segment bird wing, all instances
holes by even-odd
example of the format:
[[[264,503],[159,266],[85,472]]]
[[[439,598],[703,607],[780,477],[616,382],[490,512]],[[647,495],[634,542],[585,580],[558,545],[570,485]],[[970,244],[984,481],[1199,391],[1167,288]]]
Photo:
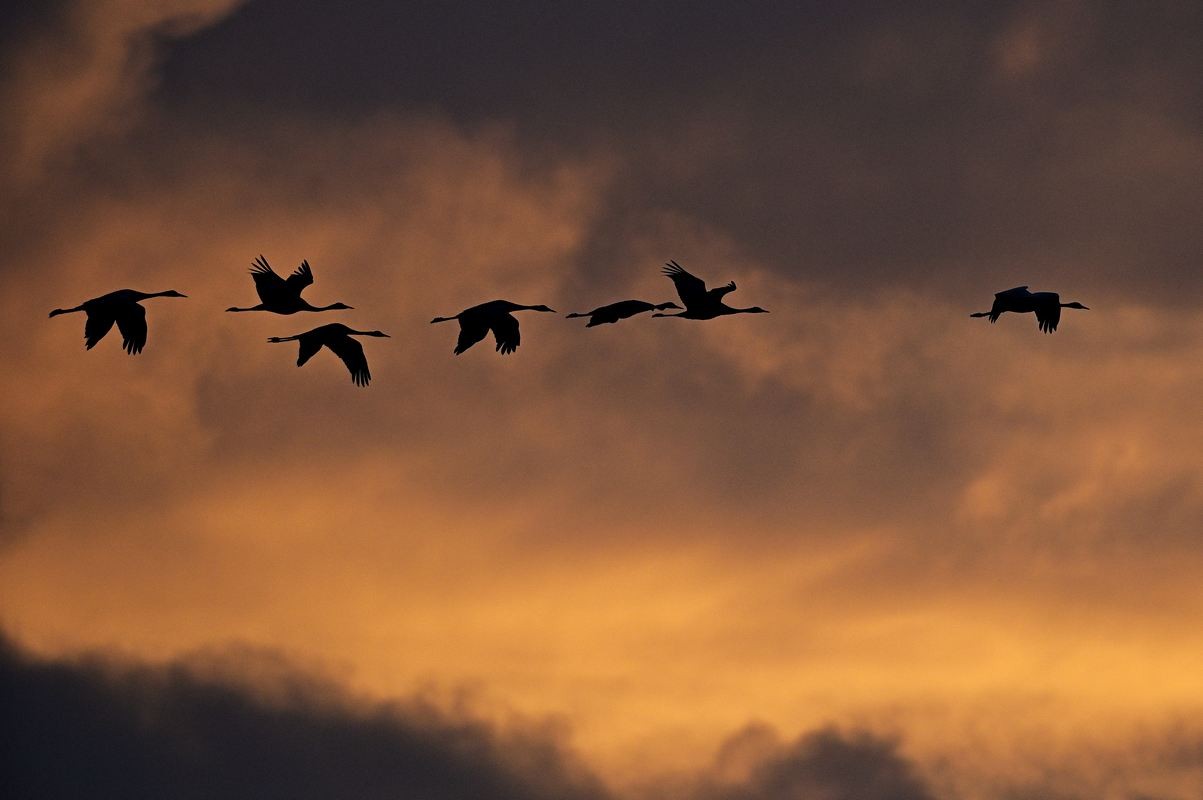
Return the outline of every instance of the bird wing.
[[[264,257],[260,255],[255,261],[250,271],[255,284],[256,290],[262,302],[269,305],[282,296],[283,291],[287,285],[286,281],[274,271]]]
[[[519,322],[515,317],[509,314],[499,315],[491,320],[489,326],[493,333],[496,343],[496,350],[504,355],[514,352],[520,344]]]
[[[674,261],[669,261],[663,269],[663,274],[671,279],[675,284],[678,294],[687,307],[704,300],[706,293],[705,282],[685,270]]]
[[[126,352],[131,355],[140,353],[145,345],[148,332],[145,309],[137,303],[131,303],[117,314],[115,320],[118,328],[123,338],[123,346]]]
[[[736,285],[734,281],[730,281],[727,285],[710,290],[707,295],[716,301],[721,299],[724,295],[736,290]]]
[[[115,318],[109,310],[102,308],[87,308],[86,312],[85,331],[84,330],[86,349],[90,350],[108,333],[114,324]]]
[[[349,336],[343,335],[326,342],[326,346],[342,360],[349,370],[353,383],[358,386],[367,386],[371,378],[367,360],[360,342]]]
[[[486,337],[489,331],[489,325],[477,315],[467,316],[461,315],[459,319],[460,325],[460,331],[454,354],[459,355]]]
[[[1034,309],[1039,328],[1042,332],[1049,333],[1056,331],[1061,314],[1061,308],[1058,295],[1053,294],[1046,296],[1041,296]]]
[[[302,366],[318,352],[319,352],[323,344],[321,336],[315,335],[314,336],[312,331],[301,335],[299,339],[299,348],[297,366]]]
[[[1024,285],[996,293],[994,297],[999,298],[1009,296],[1021,296],[1029,294],[1028,286]]]
[[[283,282],[289,287],[299,296],[304,289],[313,283],[313,277],[312,272],[307,260],[303,260],[301,265]]]

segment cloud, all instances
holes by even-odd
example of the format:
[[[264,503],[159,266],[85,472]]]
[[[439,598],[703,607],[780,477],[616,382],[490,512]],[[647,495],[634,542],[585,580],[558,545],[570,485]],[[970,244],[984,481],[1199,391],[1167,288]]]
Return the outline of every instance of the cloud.
[[[203,664],[181,661],[162,667],[131,667],[96,658],[51,663],[32,659],[5,641],[0,648],[0,679],[4,702],[4,781],[11,796],[37,798],[171,796],[175,797],[292,798],[351,796],[370,798],[417,796],[434,800],[505,798],[600,800],[609,794],[573,761],[550,730],[501,731],[481,721],[451,716],[418,699],[389,705],[354,705],[332,685],[279,667],[269,655],[241,652],[237,669],[244,675],[259,662],[271,675],[266,694],[212,674]]]
[[[60,167],[73,163],[74,150],[92,137],[123,134],[136,125],[162,42],[194,33],[229,13],[239,0],[163,0],[159,2],[130,2],[126,0],[99,2],[72,2],[58,5],[34,21],[25,21],[22,39],[9,43],[6,76],[0,84],[0,98],[5,108],[0,129],[7,150],[5,182],[10,191],[24,187],[44,176],[44,170],[54,162]]]
[[[719,769],[743,775],[738,779],[708,783],[696,793],[699,800],[782,800],[786,798],[801,800],[935,800],[936,796],[912,763],[898,753],[896,743],[862,732],[844,733],[831,727],[808,733],[787,744],[772,741],[775,733],[760,726],[753,726],[729,738],[719,755]]]
[[[421,681],[477,682],[528,713],[568,715],[590,760],[634,772],[691,765],[747,718],[766,718],[787,737],[864,717],[883,730],[905,718],[908,750],[928,759],[977,722],[947,719],[947,709],[977,709],[1000,722],[981,750],[1002,753],[1031,731],[1008,708],[1072,740],[1169,720],[1197,706],[1199,530],[1203,529],[1197,398],[1203,390],[1203,318],[1182,304],[1196,285],[1198,171],[1196,10],[1150,11],[1137,30],[1106,9],[891,12],[876,8],[698,13],[588,11],[559,19],[533,7],[509,9],[505,20],[433,6],[405,25],[356,7],[330,18],[319,3],[142,7],[66,6],[11,43],[9,131],[28,131],[6,194],[18,223],[0,231],[0,443],[0,567],[5,623],[23,643],[49,654],[116,645],[159,661],[233,639],[347,664],[346,684],[376,699],[407,695]],[[670,257],[773,314],[703,323],[642,318],[595,330],[544,314],[523,319],[523,348],[506,360],[483,348],[452,358],[453,332],[427,321],[495,296],[578,311],[627,296],[672,299],[658,265]],[[254,300],[245,269],[261,251],[282,270],[307,257],[317,277],[311,296],[357,307],[340,319],[394,335],[366,343],[375,381],[361,392],[326,353],[298,371],[293,354],[263,341],[319,322],[222,313]],[[122,286],[187,291],[190,300],[149,302],[150,345],[136,360],[107,342],[85,354],[78,321],[45,312]],[[1018,315],[992,326],[964,315],[1019,281],[1060,290],[1091,305],[1048,338]],[[897,753],[847,734],[838,741],[886,766]],[[807,765],[818,743],[768,751]],[[781,780],[818,780],[781,766]]]

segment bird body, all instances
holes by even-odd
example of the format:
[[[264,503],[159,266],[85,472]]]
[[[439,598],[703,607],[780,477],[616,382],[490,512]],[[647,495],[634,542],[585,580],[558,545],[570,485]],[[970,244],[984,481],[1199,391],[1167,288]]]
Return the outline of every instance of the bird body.
[[[367,361],[361,343],[350,337],[355,336],[371,336],[388,338],[388,334],[378,331],[356,331],[340,323],[333,323],[318,327],[303,333],[286,337],[270,337],[267,342],[274,343],[299,341],[298,367],[302,366],[324,346],[341,359],[349,370],[353,383],[359,386],[367,386],[371,379]]]
[[[116,324],[123,338],[123,349],[130,355],[139,354],[145,346],[148,332],[144,309],[139,303],[143,300],[156,297],[187,297],[176,290],[150,293],[129,289],[121,289],[84,302],[75,308],[52,310],[48,317],[71,313],[82,312],[86,313],[85,332],[85,347],[90,351],[111,329]]]
[[[585,327],[593,327],[601,324],[614,323],[644,312],[654,310],[661,311],[669,309],[680,309],[681,307],[671,302],[655,304],[640,300],[624,300],[600,307],[588,312],[567,314],[567,318],[591,317]]]
[[[258,305],[247,308],[230,307],[227,312],[264,311],[285,315],[289,315],[302,311],[318,312],[332,310],[352,310],[350,306],[340,303],[319,307],[313,306],[301,297],[301,293],[313,283],[312,271],[306,259],[286,280],[273,270],[261,254],[255,261],[250,271],[255,284],[256,291],[261,301]]]
[[[689,273],[674,261],[669,261],[663,270],[663,274],[672,280],[685,307],[683,313],[673,314],[656,313],[653,317],[676,317],[688,319],[705,320],[727,315],[742,313],[770,313],[761,307],[737,308],[727,306],[722,301],[723,297],[737,288],[733,281],[721,287],[707,290],[704,281]]]
[[[990,312],[972,312],[971,317],[988,317],[992,324],[996,322],[1001,314],[1006,312],[1023,313],[1034,313],[1037,319],[1039,329],[1047,334],[1057,330],[1061,314],[1061,308],[1071,308],[1089,311],[1089,308],[1076,301],[1065,303],[1060,302],[1059,294],[1054,292],[1030,292],[1026,285],[996,293]]]
[[[459,320],[460,332],[454,354],[459,355],[486,337],[491,330],[496,342],[496,351],[504,355],[514,352],[520,344],[520,333],[518,321],[511,312],[526,310],[555,313],[554,310],[544,305],[523,305],[504,300],[494,300],[466,309],[451,317],[437,317],[432,320],[432,324],[454,320]]]

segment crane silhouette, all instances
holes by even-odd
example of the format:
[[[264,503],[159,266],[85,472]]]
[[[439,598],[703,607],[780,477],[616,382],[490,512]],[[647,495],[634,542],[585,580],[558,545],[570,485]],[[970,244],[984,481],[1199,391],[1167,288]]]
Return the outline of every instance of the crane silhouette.
[[[318,327],[303,333],[286,337],[271,337],[266,341],[273,343],[292,341],[299,341],[298,367],[302,366],[324,346],[341,359],[347,367],[354,384],[366,387],[371,379],[368,363],[361,344],[351,336],[367,336],[392,338],[379,330],[367,331],[354,330],[340,323],[333,323]]]
[[[1047,334],[1057,330],[1061,314],[1061,308],[1070,308],[1084,310],[1090,309],[1079,302],[1060,303],[1059,294],[1052,292],[1029,292],[1027,286],[1022,286],[996,293],[991,311],[971,313],[971,317],[988,317],[992,324],[996,322],[1001,314],[1007,312],[1023,313],[1034,312],[1037,320],[1039,329]]]
[[[655,313],[652,317],[677,317],[689,319],[706,320],[721,316],[742,313],[770,313],[765,309],[758,306],[746,308],[735,308],[725,305],[722,301],[723,296],[737,289],[734,281],[715,289],[707,290],[703,281],[685,270],[673,260],[664,266],[663,274],[672,280],[685,307],[683,313],[673,314]]]
[[[68,309],[53,309],[48,316],[52,318],[58,315],[80,312],[86,312],[84,333],[86,349],[90,350],[109,332],[115,322],[123,338],[123,349],[130,355],[141,353],[146,343],[148,330],[145,310],[139,303],[143,300],[156,297],[187,297],[176,290],[150,293],[129,289],[122,289],[86,301],[77,307]]]
[[[351,306],[338,302],[322,307],[313,306],[301,297],[301,293],[313,283],[313,274],[307,260],[303,261],[299,267],[286,279],[277,274],[261,254],[255,261],[250,270],[256,289],[261,301],[258,305],[246,308],[232,307],[225,310],[229,312],[266,311],[284,315],[288,315],[302,311],[316,312],[334,310],[352,310]]]
[[[504,355],[514,352],[520,344],[519,322],[511,312],[526,310],[555,313],[554,310],[545,305],[523,305],[504,300],[494,300],[467,309],[451,317],[435,317],[430,324],[455,320],[459,320],[460,332],[454,354],[459,355],[486,337],[491,329],[496,341],[496,351]]]
[[[681,309],[681,307],[671,302],[655,304],[640,300],[624,300],[600,307],[588,312],[566,314],[567,318],[591,317],[585,327],[592,327],[603,324],[614,323],[641,313],[652,310],[661,311],[669,309]]]

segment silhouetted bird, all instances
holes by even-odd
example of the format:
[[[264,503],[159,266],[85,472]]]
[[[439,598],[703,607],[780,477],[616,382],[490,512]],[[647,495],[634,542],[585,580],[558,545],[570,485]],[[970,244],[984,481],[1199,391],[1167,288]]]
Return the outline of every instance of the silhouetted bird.
[[[989,317],[991,323],[995,323],[1001,314],[1005,312],[1025,313],[1035,312],[1039,329],[1046,333],[1053,333],[1058,327],[1062,308],[1090,310],[1079,302],[1061,303],[1058,294],[1054,292],[1029,292],[1027,286],[1022,286],[996,293],[991,311],[971,313],[971,317]]]
[[[546,305],[522,305],[504,300],[494,300],[467,309],[451,317],[437,317],[432,320],[431,324],[458,319],[460,326],[460,332],[454,352],[457,356],[485,338],[491,329],[496,341],[496,350],[502,354],[512,353],[520,344],[519,322],[510,312],[525,310],[556,313]]]
[[[267,342],[274,343],[293,341],[299,341],[298,367],[302,366],[324,346],[329,349],[344,362],[350,372],[353,383],[359,386],[368,386],[371,377],[366,358],[360,343],[351,336],[369,336],[391,338],[380,330],[368,331],[356,331],[340,323],[334,323],[317,327],[307,332],[287,337],[270,337]]]
[[[146,293],[130,289],[122,289],[87,301],[74,308],[52,310],[48,317],[83,311],[87,315],[84,332],[86,349],[92,349],[116,324],[123,338],[123,348],[129,354],[138,354],[144,349],[148,332],[144,308],[138,303],[143,300],[156,297],[187,297],[175,290],[152,293]]]
[[[591,317],[586,327],[592,327],[602,324],[613,323],[647,311],[654,310],[661,311],[669,309],[680,309],[681,307],[671,302],[655,304],[639,300],[625,300],[606,305],[584,313],[571,313],[565,316],[571,318]]]
[[[225,310],[229,312],[264,311],[287,315],[303,311],[318,312],[332,310],[351,310],[351,307],[340,302],[322,307],[314,307],[301,297],[302,291],[313,283],[312,271],[306,259],[287,279],[282,278],[273,270],[264,257],[260,255],[250,270],[261,303],[253,307],[245,308],[232,307]]]
[[[705,320],[725,315],[744,313],[769,313],[761,307],[733,308],[725,305],[722,301],[723,296],[733,291],[737,288],[733,281],[722,287],[706,291],[705,282],[686,271],[674,261],[669,261],[663,270],[663,274],[672,279],[686,310],[678,314],[653,314],[652,317],[677,317],[689,319]]]

